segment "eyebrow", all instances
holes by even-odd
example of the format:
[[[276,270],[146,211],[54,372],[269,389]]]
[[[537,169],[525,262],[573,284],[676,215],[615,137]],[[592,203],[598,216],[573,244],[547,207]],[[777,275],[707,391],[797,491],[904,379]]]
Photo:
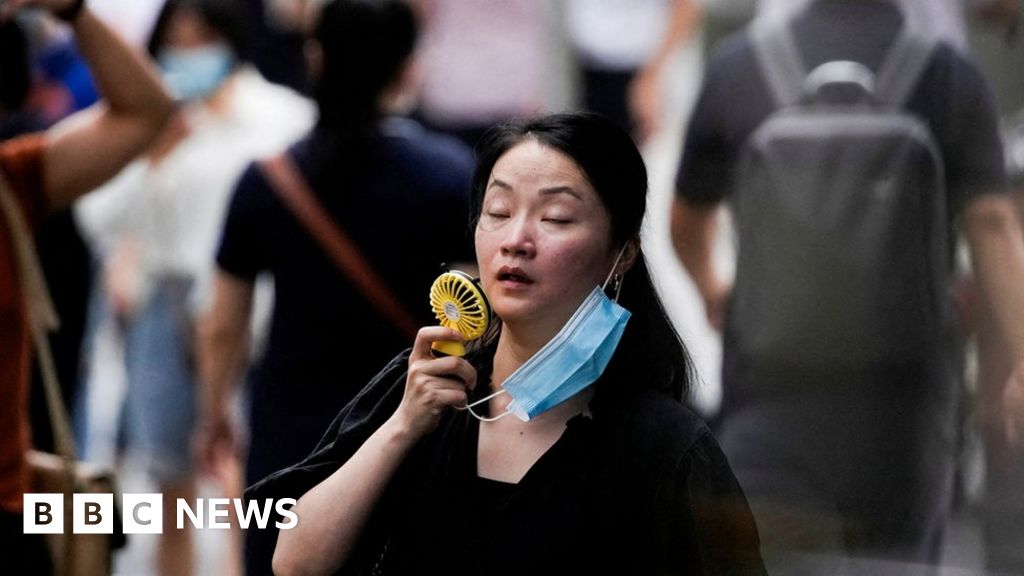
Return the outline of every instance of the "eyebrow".
[[[554,186],[540,189],[539,193],[541,196],[545,196],[562,193],[568,194],[580,200],[583,199],[582,195],[574,189],[568,186]],[[513,191],[513,187],[509,184],[499,179],[495,178],[490,183],[488,187],[495,186],[509,191]]]
[[[554,186],[556,187],[542,188],[539,192],[541,196],[563,193],[568,194],[582,201],[582,195],[571,187],[565,186]]]

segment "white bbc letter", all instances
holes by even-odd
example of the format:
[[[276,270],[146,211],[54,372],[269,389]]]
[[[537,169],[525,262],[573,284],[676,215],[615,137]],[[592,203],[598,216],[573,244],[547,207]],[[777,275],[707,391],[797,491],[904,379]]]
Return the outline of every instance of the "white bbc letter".
[[[28,534],[59,534],[64,532],[63,494],[31,493],[24,493],[23,498],[23,533]]]
[[[208,501],[208,516],[210,520],[209,525],[210,529],[230,529],[230,523],[226,521],[218,521],[217,518],[228,518],[231,502],[229,498],[210,498]]]
[[[184,516],[187,515],[196,529],[204,529],[204,521],[203,498],[197,498],[196,505],[196,512],[193,512],[188,503],[187,500],[178,498],[176,505],[177,517],[176,529],[184,529]]]
[[[263,500],[264,506],[261,508],[258,501],[252,500],[245,502],[245,508],[243,508],[243,499],[233,498],[237,519],[238,518],[240,529],[248,529],[253,518],[255,518],[256,526],[260,529],[266,529],[269,521],[272,509],[271,500],[267,499]]]
[[[124,493],[122,497],[122,510],[124,530],[125,534],[158,534],[163,532],[162,503],[162,494],[146,494]]]
[[[115,513],[113,501],[113,494],[77,494],[73,494],[73,533],[90,534],[113,534],[113,517]]]
[[[276,501],[275,509],[280,516],[284,517],[285,521],[277,522],[274,525],[279,529],[289,529],[294,528],[297,524],[297,515],[290,510],[297,502],[297,500],[293,498],[284,498]]]

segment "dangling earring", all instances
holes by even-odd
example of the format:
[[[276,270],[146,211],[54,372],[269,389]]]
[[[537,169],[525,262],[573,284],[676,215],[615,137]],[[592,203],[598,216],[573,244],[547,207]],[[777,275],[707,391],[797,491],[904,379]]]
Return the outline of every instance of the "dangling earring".
[[[615,295],[615,301],[617,302],[621,288],[623,272],[616,272],[619,262],[625,251],[627,245],[624,245],[620,250],[614,262],[611,270],[606,277],[605,281],[601,286],[602,290],[607,290],[610,283]]]
[[[615,301],[618,301],[622,285],[623,276],[620,272],[620,274],[615,274],[612,280],[612,289],[615,295]]]

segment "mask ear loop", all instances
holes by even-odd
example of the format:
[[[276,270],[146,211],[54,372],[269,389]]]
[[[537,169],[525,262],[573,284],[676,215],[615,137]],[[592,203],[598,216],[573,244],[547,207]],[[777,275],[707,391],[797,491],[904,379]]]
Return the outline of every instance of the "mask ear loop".
[[[460,407],[454,407],[458,410],[468,410],[472,416],[483,422],[494,422],[513,413],[508,408],[505,412],[493,417],[485,417],[478,414],[472,408],[487,401],[507,392],[503,388],[483,398]],[[615,270],[625,250],[626,246],[625,244],[618,254],[611,270],[602,286],[602,290],[606,290],[610,281],[615,277],[616,281],[615,290],[615,300],[617,303],[621,287],[621,274],[615,274]]]
[[[607,276],[602,288],[603,291],[606,290],[609,283],[614,278],[616,281],[614,286],[615,294],[614,300],[617,304],[621,288],[621,280],[622,274],[617,274],[615,273],[617,266],[621,259],[628,244],[629,243],[623,245],[618,254],[611,270]]]
[[[494,422],[512,413],[511,409],[505,412],[494,417],[485,417],[478,414],[473,410],[473,407],[490,400],[501,394],[507,393],[503,388],[481,399],[460,407],[456,405],[455,410],[468,410],[471,415],[482,422]]]

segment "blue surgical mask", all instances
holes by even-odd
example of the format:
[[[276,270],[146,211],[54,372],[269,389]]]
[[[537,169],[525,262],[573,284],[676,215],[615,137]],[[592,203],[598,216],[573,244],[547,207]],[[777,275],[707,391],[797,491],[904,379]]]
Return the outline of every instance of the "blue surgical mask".
[[[595,287],[559,332],[543,347],[506,379],[500,391],[466,406],[475,417],[483,421],[492,421],[514,413],[520,420],[527,421],[563,402],[589,386],[601,376],[618,345],[631,313],[607,297],[604,289],[613,275],[609,274],[604,286]],[[484,418],[472,411],[473,407],[503,393],[508,394],[512,399],[505,412],[492,418]],[[622,254],[621,250],[612,271]]]
[[[201,48],[179,49],[169,48],[161,50],[157,59],[165,82],[169,89],[177,100],[187,102],[199,101],[211,95],[231,73],[235,63],[235,56],[223,42]]]

